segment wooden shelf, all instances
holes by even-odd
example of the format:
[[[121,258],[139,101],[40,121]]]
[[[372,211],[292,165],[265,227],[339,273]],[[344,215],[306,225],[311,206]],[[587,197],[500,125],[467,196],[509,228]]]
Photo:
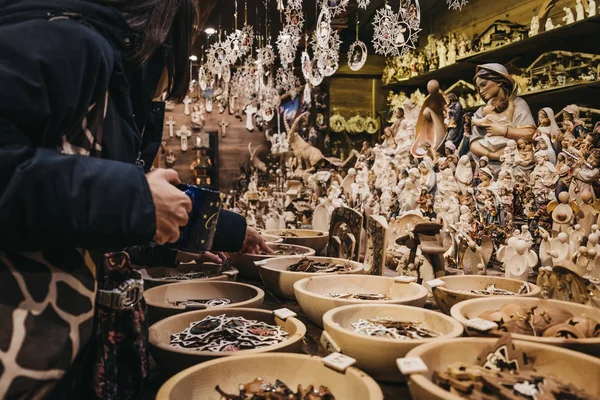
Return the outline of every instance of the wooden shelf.
[[[583,52],[595,54],[600,54],[600,43],[597,39],[600,34],[600,15],[542,33],[526,39],[489,50],[459,58],[455,64],[415,77],[385,85],[384,88],[410,88],[425,87],[430,79],[436,79],[444,88],[444,83],[451,84],[460,79],[470,80],[473,76],[477,65],[488,63],[499,63],[506,64],[518,60],[521,67],[525,68],[543,53],[556,50],[567,50],[571,52]]]

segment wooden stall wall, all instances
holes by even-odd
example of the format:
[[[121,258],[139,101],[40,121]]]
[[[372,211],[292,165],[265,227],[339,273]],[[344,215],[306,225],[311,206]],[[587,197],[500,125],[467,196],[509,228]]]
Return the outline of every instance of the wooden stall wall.
[[[245,114],[243,114],[244,119],[241,121],[237,119],[226,110],[223,114],[218,113],[216,102],[212,113],[206,113],[206,122],[202,132],[219,131],[219,171],[220,191],[225,192],[233,188],[233,183],[239,176],[239,169],[240,165],[249,161],[248,143],[252,143],[253,149],[267,143],[264,133],[255,128],[254,132],[249,132],[245,126]],[[169,128],[166,124],[163,132],[163,139],[166,143],[166,149],[174,152],[177,160],[173,168],[178,172],[182,181],[188,183],[193,183],[193,171],[189,168],[196,157],[196,152],[192,149],[195,132],[189,140],[189,149],[185,152],[181,151],[180,139],[176,136],[172,138],[169,137]],[[169,117],[173,117],[176,124],[173,130],[177,131],[184,123],[189,129],[191,122],[191,117],[184,114],[184,104],[177,104],[175,110],[165,114],[165,124]],[[221,132],[219,124],[224,118],[228,123],[226,138],[221,138]],[[159,154],[158,166],[165,167],[165,154]],[[261,149],[266,152],[266,148]]]

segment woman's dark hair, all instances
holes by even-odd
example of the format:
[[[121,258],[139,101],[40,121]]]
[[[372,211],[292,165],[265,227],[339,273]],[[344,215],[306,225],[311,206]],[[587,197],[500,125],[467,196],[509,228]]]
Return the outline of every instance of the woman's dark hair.
[[[131,29],[142,36],[141,46],[134,58],[136,64],[141,65],[148,60],[161,45],[168,41],[172,48],[172,54],[166,66],[169,73],[169,86],[167,90],[169,99],[179,101],[183,100],[189,88],[190,75],[189,58],[192,52],[192,46],[198,33],[200,12],[198,0],[95,0],[96,2],[113,7],[121,13]]]
[[[504,91],[507,98],[510,97],[514,90],[514,83],[506,77],[498,73],[483,68],[478,71],[473,79],[473,83],[476,87],[479,93],[476,82],[478,78],[494,82],[499,84],[502,90]]]

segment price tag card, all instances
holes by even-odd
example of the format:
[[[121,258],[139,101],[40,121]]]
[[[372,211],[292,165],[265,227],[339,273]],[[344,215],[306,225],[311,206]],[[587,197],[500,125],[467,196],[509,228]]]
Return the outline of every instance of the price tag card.
[[[412,283],[417,281],[417,279],[416,277],[408,276],[398,276],[394,278],[395,281],[401,283]]]
[[[347,356],[340,353],[333,353],[323,359],[324,364],[329,367],[338,371],[343,372],[349,367],[356,363],[355,359]]]
[[[437,288],[435,287],[445,286],[445,282],[443,280],[439,279],[434,279],[427,282],[426,281],[426,285],[430,287],[432,289]]]
[[[320,342],[324,349],[329,353],[338,353],[342,352],[340,347],[331,337],[326,331],[323,331],[320,340]]]
[[[470,319],[466,321],[466,326],[473,329],[483,332],[499,328],[497,324],[491,321],[486,320],[479,318],[473,318],[475,319]]]
[[[288,318],[297,316],[298,315],[294,312],[286,308],[281,308],[283,309],[280,309],[273,311],[274,315],[283,320],[287,320]]]
[[[400,358],[396,360],[398,368],[403,375],[407,375],[420,373],[424,373],[428,371],[428,367],[426,365],[420,357],[410,357],[406,358]]]

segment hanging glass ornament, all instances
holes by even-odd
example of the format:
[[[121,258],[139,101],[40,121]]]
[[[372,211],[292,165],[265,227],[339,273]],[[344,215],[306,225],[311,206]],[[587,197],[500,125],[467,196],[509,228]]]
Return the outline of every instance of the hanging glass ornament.
[[[345,11],[347,6],[349,2],[349,0],[324,0],[323,3],[323,8],[328,8],[331,12],[332,16],[336,16],[339,15]]]
[[[463,7],[468,4],[468,0],[446,0],[448,4],[448,9],[451,10],[462,10]]]
[[[280,33],[277,40],[277,46],[281,62],[284,67],[289,67],[290,64],[292,64],[295,58],[297,49],[300,39],[299,33],[294,27],[290,25],[286,25]]]
[[[298,78],[294,75],[293,71],[282,68],[277,69],[276,85],[277,89],[281,92],[288,93],[294,100],[298,94],[298,87],[300,86],[300,82]]]
[[[357,0],[358,7],[363,9],[367,9],[367,8],[370,4],[370,0]]]

